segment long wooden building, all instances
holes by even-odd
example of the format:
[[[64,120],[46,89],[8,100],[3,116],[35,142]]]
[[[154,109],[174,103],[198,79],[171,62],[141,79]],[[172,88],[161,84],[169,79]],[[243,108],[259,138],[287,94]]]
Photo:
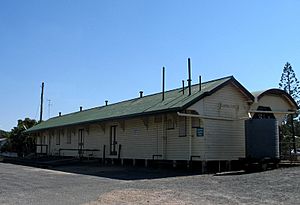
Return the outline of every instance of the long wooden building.
[[[280,122],[285,115],[295,112],[298,108],[294,100],[284,91],[277,89],[272,89],[262,92],[252,94],[233,77],[230,76],[194,85],[190,87],[184,87],[160,93],[144,96],[140,93],[140,97],[125,101],[93,108],[51,118],[31,128],[26,131],[36,136],[37,142],[37,152],[49,155],[94,157],[99,158],[126,160],[144,160],[147,164],[147,160],[190,161],[199,161],[203,162],[214,161],[232,161],[245,157],[245,127],[244,122],[255,115],[274,114]]]

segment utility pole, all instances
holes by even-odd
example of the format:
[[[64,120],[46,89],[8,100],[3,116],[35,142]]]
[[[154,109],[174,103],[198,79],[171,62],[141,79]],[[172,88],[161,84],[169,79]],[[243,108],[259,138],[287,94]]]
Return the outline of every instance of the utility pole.
[[[40,113],[40,118],[39,122],[42,122],[43,108],[43,102],[44,88],[44,82],[42,82],[41,98]]]

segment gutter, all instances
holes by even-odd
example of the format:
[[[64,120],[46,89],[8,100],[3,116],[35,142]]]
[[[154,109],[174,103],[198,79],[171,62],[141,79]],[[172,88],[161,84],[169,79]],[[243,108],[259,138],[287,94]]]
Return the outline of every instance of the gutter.
[[[207,116],[203,115],[189,114],[177,112],[178,117],[179,116],[188,117],[201,118],[206,119],[221,120],[231,121],[235,121],[237,119],[231,118],[219,117]]]
[[[250,110],[247,112],[252,113],[260,113],[275,114],[293,114],[297,112],[298,111],[266,111],[254,110]]]

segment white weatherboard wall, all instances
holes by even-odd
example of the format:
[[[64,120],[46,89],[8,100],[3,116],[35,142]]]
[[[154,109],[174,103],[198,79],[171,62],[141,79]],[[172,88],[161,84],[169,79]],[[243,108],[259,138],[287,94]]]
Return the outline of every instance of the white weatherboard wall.
[[[58,149],[78,149],[78,143],[79,129],[83,129],[84,139],[84,149],[99,149],[99,152],[94,152],[92,156],[101,158],[103,153],[103,146],[106,146],[105,152],[106,158],[117,158],[119,155],[110,155],[110,142],[111,126],[116,126],[116,151],[121,144],[120,158],[126,159],[152,159],[153,155],[159,155],[163,156],[155,159],[175,160],[190,160],[190,156],[200,156],[200,158],[193,158],[193,160],[234,160],[245,156],[245,145],[244,120],[238,119],[247,116],[248,106],[247,99],[237,87],[232,84],[228,84],[211,95],[204,98],[192,105],[186,110],[193,110],[201,115],[213,117],[224,117],[234,119],[233,121],[210,119],[202,119],[202,126],[204,129],[204,136],[198,137],[196,133],[197,129],[192,127],[192,117],[186,117],[186,136],[180,136],[180,121],[185,118],[173,113],[132,118],[118,121],[101,122],[82,126],[67,127],[48,131],[43,134],[50,138],[45,141],[50,146],[49,154],[58,154]],[[61,155],[66,156],[78,156],[78,151],[61,151]],[[67,143],[68,130],[71,130],[71,143]],[[59,133],[60,129],[60,144],[56,145],[56,137]],[[174,123],[173,127],[168,125],[170,120]]]
[[[59,149],[78,149],[79,147],[78,143],[79,143],[80,130],[82,130],[83,140],[83,149],[96,149],[100,151],[86,151],[83,155],[83,156],[87,156],[91,155],[94,157],[98,157],[98,158],[102,157],[102,153],[101,140],[101,135],[102,136],[104,132],[97,125],[93,124],[92,125],[80,126],[69,128],[64,128],[64,135],[61,135],[60,144],[56,145],[55,139],[58,133],[56,130],[55,135],[53,138],[53,148],[52,152],[56,154],[58,153]],[[76,150],[61,150],[61,155],[64,156],[78,156],[78,151]],[[71,141],[67,142],[67,135],[69,134],[71,138]]]
[[[150,116],[143,119],[141,118],[134,118],[126,120],[122,122],[115,122],[107,123],[105,127],[106,127],[107,132],[100,137],[102,138],[101,143],[106,145],[106,157],[111,158],[116,158],[118,155],[110,155],[110,149],[109,145],[110,141],[110,126],[117,126],[116,129],[117,152],[119,144],[121,147],[120,158],[139,159],[152,159],[152,155],[163,155],[163,150],[162,125],[163,121],[157,122],[154,121],[154,116]]]
[[[190,122],[190,118],[186,117],[186,136],[180,136],[179,131],[179,118],[185,118],[183,117],[176,116],[175,119],[175,128],[171,130],[167,130],[166,132],[167,144],[167,159],[170,160],[188,160],[190,159],[189,146],[190,135],[188,131],[189,127],[191,126]]]
[[[81,127],[74,127],[70,129],[75,130],[71,135],[71,143],[67,144],[67,132],[68,128],[55,129],[54,135],[50,137],[51,139],[49,154],[53,155],[57,155],[60,149],[78,149],[78,143],[79,129],[83,129],[84,141],[84,149],[98,149],[101,151],[94,151],[92,156],[102,158],[104,144],[106,146],[105,151],[106,158],[117,158],[119,155],[110,155],[110,138],[111,126],[116,126],[116,150],[118,151],[118,146],[122,144],[120,156],[121,158],[140,159],[152,159],[152,155],[163,155],[163,146],[162,148],[163,141],[162,134],[163,136],[162,126],[163,121],[158,122],[154,122],[154,116],[150,116],[146,127],[142,118],[135,118],[122,121],[113,121],[100,124],[92,124]],[[61,150],[61,156],[78,156],[78,151]],[[56,145],[56,138],[59,133],[59,130],[65,134],[60,134],[60,143]],[[42,138],[38,137],[37,139],[39,142]],[[49,147],[49,143],[47,140],[46,143]]]
[[[231,84],[225,86],[210,96],[204,98],[190,107],[189,109],[197,111],[201,116],[222,117],[234,119],[233,121],[216,119],[203,119],[204,127],[204,137],[193,137],[193,155],[200,155],[201,159],[208,160],[235,160],[242,157],[245,157],[245,141],[244,120],[240,118],[246,117],[249,107],[247,103],[247,98],[241,93],[237,87]]]

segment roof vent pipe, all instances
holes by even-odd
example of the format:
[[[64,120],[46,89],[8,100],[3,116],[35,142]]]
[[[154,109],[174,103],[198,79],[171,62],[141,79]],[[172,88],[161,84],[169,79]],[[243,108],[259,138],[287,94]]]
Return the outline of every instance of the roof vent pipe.
[[[105,100],[105,106],[109,105],[108,104],[108,100]]]
[[[162,74],[162,101],[164,101],[165,93],[165,67],[163,67]]]
[[[185,84],[183,79],[182,82],[182,88],[183,96],[185,92],[184,93],[185,88]]]
[[[199,77],[199,91],[201,91],[201,87],[202,83],[201,74]]]
[[[140,98],[144,97],[143,96],[143,91],[138,92],[140,93]]]
[[[82,110],[82,106],[80,106],[80,113]]]
[[[59,116],[61,116],[61,112],[59,112]]]
[[[187,79],[188,83],[189,91],[189,95],[191,95],[191,80],[192,82],[191,77],[191,65],[190,58],[188,58],[188,81]]]

